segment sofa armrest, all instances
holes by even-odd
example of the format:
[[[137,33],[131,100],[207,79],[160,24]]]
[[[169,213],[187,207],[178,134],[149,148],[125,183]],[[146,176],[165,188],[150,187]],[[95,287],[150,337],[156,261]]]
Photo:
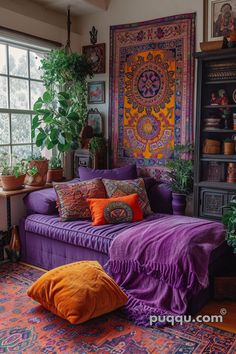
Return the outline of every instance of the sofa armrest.
[[[166,184],[157,182],[156,184],[155,184],[149,189],[148,194],[149,199],[152,211],[158,213],[160,213],[173,214],[172,205],[172,192],[168,189]]]

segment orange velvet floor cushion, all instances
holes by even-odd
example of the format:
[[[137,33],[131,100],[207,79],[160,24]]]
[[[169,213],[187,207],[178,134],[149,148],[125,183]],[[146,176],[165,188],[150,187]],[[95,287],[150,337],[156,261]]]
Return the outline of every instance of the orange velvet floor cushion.
[[[112,311],[126,304],[128,299],[125,293],[119,287],[105,272],[100,264],[95,261],[83,261],[69,264],[67,264],[49,271],[40,277],[28,290],[27,294],[32,298],[37,301],[48,310],[74,324],[82,323],[90,319]]]

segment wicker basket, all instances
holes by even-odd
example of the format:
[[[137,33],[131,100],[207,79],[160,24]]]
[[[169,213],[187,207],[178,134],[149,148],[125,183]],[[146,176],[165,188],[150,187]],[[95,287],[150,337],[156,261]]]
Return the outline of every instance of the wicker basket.
[[[217,140],[209,139],[205,139],[203,145],[203,153],[206,154],[220,154],[221,150],[221,142]]]

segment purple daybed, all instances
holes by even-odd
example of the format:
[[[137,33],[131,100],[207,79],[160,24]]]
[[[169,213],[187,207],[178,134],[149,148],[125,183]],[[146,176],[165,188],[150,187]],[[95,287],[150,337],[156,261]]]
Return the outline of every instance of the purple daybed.
[[[83,220],[66,222],[60,222],[56,206],[56,194],[53,188],[33,192],[27,195],[24,200],[27,210],[28,216],[20,222],[21,252],[21,259],[26,262],[45,269],[51,269],[61,265],[79,260],[97,260],[103,265],[108,261],[108,251],[112,241],[118,233],[122,231],[124,225],[108,225],[96,227],[92,227],[90,221]],[[171,199],[171,193],[163,184],[159,184],[151,178],[147,178],[145,181],[147,191],[152,209],[155,212],[172,214]],[[131,224],[127,224],[127,228],[131,227]]]
[[[118,240],[119,236],[130,232],[133,227],[137,227],[136,223],[127,223],[116,225],[107,225],[92,227],[91,222],[82,220],[66,222],[61,222],[58,216],[55,203],[56,199],[56,195],[53,189],[46,189],[34,192],[25,197],[25,202],[28,213],[27,217],[21,221],[20,228],[21,248],[21,259],[25,262],[46,269],[51,269],[66,263],[82,260],[97,260],[103,265],[109,261],[109,250],[114,240]],[[145,181],[146,187],[150,202],[154,215],[140,222],[142,228],[149,223],[151,219],[159,218],[158,213],[171,214],[171,194],[164,185],[150,179]],[[232,252],[223,241],[214,249],[209,257],[209,277],[211,278],[229,265]],[[210,285],[196,293],[187,298],[188,308],[188,312],[194,313],[200,309],[209,299],[211,291],[212,281]],[[168,220],[165,227],[168,229]],[[177,236],[175,241],[178,242]]]

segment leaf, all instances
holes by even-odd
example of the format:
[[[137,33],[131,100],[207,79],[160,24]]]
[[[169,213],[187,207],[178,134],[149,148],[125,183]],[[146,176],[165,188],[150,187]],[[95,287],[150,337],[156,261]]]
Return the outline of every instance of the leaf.
[[[68,109],[68,104],[66,100],[59,100],[59,104],[65,109]]]
[[[42,108],[43,102],[42,104],[42,100],[38,99],[34,104],[33,106],[33,110],[36,111],[37,111]]]
[[[36,139],[36,145],[37,147],[41,147],[43,144],[43,143],[47,136],[45,133],[43,133],[40,131],[37,136]]]
[[[49,91],[45,91],[43,95],[43,101],[44,103],[48,103],[52,101],[52,97]]]
[[[50,137],[52,141],[56,141],[57,140],[58,142],[59,130],[57,128],[53,128],[50,133]]]
[[[47,114],[49,115],[45,114],[43,118],[44,122],[48,124],[49,124],[53,122],[53,116],[52,118],[51,114]]]
[[[66,117],[69,119],[75,121],[79,120],[79,116],[78,113],[74,112],[72,112]]]
[[[64,99],[68,100],[70,98],[70,94],[69,94],[65,92],[60,92],[59,91],[58,96],[62,96]]]
[[[37,115],[33,117],[32,124],[32,130],[34,130],[39,127],[40,123],[38,115]]]

